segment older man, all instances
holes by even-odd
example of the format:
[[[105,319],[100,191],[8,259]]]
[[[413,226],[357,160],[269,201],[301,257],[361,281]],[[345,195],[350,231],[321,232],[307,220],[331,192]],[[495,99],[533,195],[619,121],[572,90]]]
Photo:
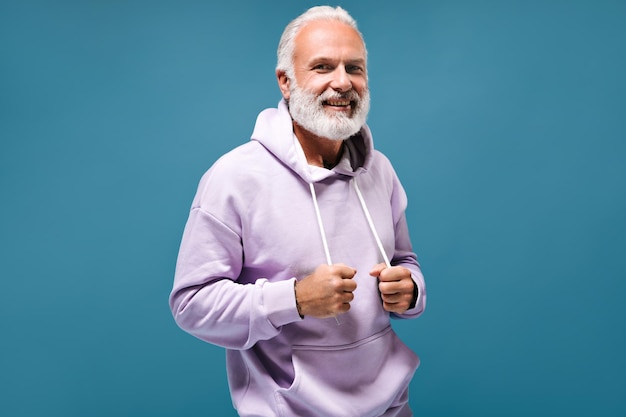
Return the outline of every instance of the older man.
[[[389,161],[373,147],[371,133],[365,123],[369,107],[366,47],[354,20],[344,9],[324,6],[310,9],[287,25],[279,44],[276,75],[283,98],[277,108],[264,110],[258,117],[251,141],[222,156],[201,179],[182,240],[170,305],[177,323],[194,336],[227,349],[228,380],[234,406],[241,416],[410,416],[408,386],[420,359],[397,337],[390,325],[390,317],[415,318],[424,310],[426,297],[424,280],[411,246],[405,216],[407,197]]]

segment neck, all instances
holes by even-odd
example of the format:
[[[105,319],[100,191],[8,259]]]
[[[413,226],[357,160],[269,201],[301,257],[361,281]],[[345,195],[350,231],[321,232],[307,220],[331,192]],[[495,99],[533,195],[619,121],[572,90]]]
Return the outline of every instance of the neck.
[[[342,152],[343,141],[319,137],[304,129],[294,122],[294,132],[301,145],[309,165],[332,169],[339,162]]]

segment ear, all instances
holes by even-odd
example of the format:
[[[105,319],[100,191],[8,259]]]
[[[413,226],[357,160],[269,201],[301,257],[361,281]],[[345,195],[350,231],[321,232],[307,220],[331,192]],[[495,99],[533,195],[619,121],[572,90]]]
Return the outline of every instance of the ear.
[[[289,100],[290,94],[290,80],[284,70],[277,70],[276,73],[279,88],[283,97],[285,100]]]

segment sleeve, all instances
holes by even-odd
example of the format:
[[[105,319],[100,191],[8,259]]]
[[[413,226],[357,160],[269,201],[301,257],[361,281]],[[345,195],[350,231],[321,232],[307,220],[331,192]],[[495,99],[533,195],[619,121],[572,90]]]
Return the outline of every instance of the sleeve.
[[[237,282],[243,266],[243,245],[239,234],[214,215],[196,205],[191,211],[184,230],[177,262],[173,287],[169,299],[170,308],[176,322],[182,329],[204,341],[232,349],[248,349],[260,340],[267,340],[277,335],[284,324],[300,320],[295,303],[294,279],[272,282],[262,276],[250,285]]]
[[[395,249],[391,264],[395,266],[403,266],[410,270],[417,289],[417,296],[414,307],[401,314],[392,313],[395,318],[415,318],[422,314],[426,306],[426,289],[425,282],[417,256],[414,252],[412,246],[405,212],[408,204],[407,196],[397,176],[394,171],[393,180],[394,181],[391,201],[394,219],[395,233]]]

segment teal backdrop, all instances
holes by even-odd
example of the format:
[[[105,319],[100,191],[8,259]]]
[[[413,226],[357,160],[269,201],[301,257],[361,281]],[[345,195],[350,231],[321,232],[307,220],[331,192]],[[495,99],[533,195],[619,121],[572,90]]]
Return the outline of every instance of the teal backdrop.
[[[430,300],[425,314],[416,321],[393,323],[399,334],[423,361],[411,385],[411,403],[418,416],[626,416],[626,236],[626,1],[567,1],[396,1],[338,0],[358,20],[369,48],[372,109],[369,120],[377,147],[391,158],[410,198],[408,216],[412,238],[427,280]],[[276,105],[280,97],[274,76],[275,50],[280,34],[288,21],[315,3],[308,1],[2,1],[0,3],[0,407],[2,416],[234,416],[226,381],[223,350],[195,339],[176,327],[167,305],[181,233],[199,177],[223,153],[249,139],[258,111]]]

